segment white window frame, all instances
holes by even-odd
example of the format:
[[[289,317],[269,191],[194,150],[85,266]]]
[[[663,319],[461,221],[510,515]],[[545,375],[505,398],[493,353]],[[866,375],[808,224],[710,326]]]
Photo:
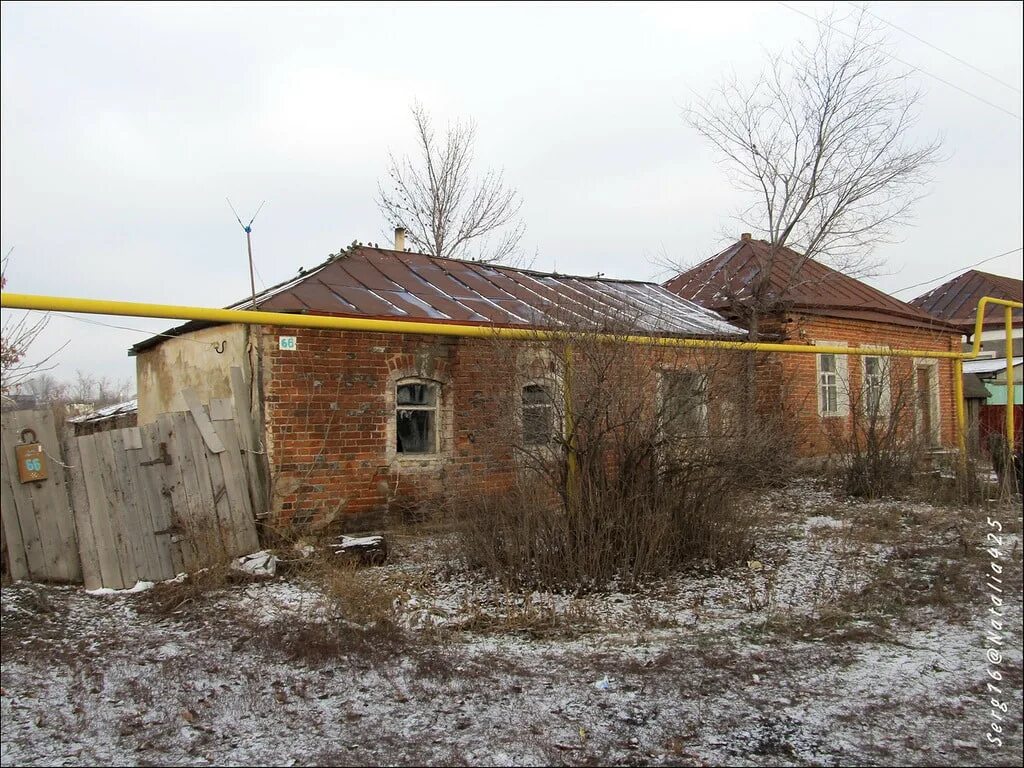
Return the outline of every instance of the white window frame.
[[[841,418],[849,416],[848,363],[848,355],[844,354],[823,353],[824,354],[833,354],[835,361],[835,370],[831,373],[835,376],[836,396],[836,411],[826,411],[822,395],[823,386],[822,377],[823,373],[821,364],[822,360],[822,353],[815,355],[815,385],[818,416],[822,418]],[[848,348],[848,343],[843,341],[815,340],[814,346],[824,346]]]
[[[938,360],[933,358],[913,358],[914,413],[915,417],[915,430],[917,434],[921,435],[921,415],[917,405],[918,379],[918,367],[925,367],[929,368],[929,391],[932,420],[932,426],[930,438],[930,445],[935,446],[941,445],[941,428],[942,424],[941,401],[939,394],[940,385]]]
[[[397,458],[415,460],[430,459],[439,456],[441,452],[442,417],[442,406],[443,390],[442,383],[432,379],[415,376],[408,376],[394,380],[392,393],[394,398],[391,418],[394,420],[395,428],[391,448]],[[397,438],[399,411],[432,411],[434,415],[434,445],[432,451],[422,452],[399,452],[397,446]],[[408,384],[422,384],[434,388],[434,405],[404,405],[398,403],[398,391],[400,387]]]
[[[879,396],[877,417],[886,419],[890,416],[892,408],[891,397],[891,357],[880,355],[861,355],[861,398],[864,405],[862,409],[866,417],[872,415],[867,407],[869,403],[867,364],[868,357],[879,361],[880,381],[881,390]],[[882,352],[887,351],[889,347],[861,347],[869,350]]]

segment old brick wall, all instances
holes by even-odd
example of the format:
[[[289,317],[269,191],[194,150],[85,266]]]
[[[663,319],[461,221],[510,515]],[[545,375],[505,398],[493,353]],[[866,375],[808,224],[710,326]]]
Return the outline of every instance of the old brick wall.
[[[960,341],[956,335],[891,324],[811,315],[792,315],[787,318],[785,337],[792,343],[838,342],[853,347],[883,347],[943,351],[959,351]],[[821,417],[818,413],[818,378],[815,355],[780,355],[779,387],[789,406],[788,411],[796,421],[798,437],[797,452],[804,456],[818,456],[830,452],[826,432],[828,420],[839,418],[848,426],[850,417]],[[955,404],[953,396],[953,363],[949,360],[938,360],[937,365],[939,441],[942,447],[956,446],[955,419]],[[899,394],[912,398],[912,391],[898,392],[900,387],[913,387],[913,367],[916,362],[931,364],[929,360],[914,360],[906,358],[892,358],[890,377],[894,403]],[[848,375],[847,385],[856,398],[862,387],[862,366],[860,356],[846,356]]]
[[[318,525],[337,520],[351,530],[379,525],[387,512],[393,515],[424,505],[441,503],[453,488],[462,493],[497,491],[511,479],[512,458],[508,446],[495,438],[495,401],[508,393],[515,378],[514,362],[490,341],[413,335],[278,328],[264,330],[266,420],[271,467],[274,478],[274,514],[279,521]],[[439,450],[436,454],[398,454],[395,449],[395,388],[399,379],[416,378],[440,383]],[[295,351],[279,350],[278,337],[296,336]]]

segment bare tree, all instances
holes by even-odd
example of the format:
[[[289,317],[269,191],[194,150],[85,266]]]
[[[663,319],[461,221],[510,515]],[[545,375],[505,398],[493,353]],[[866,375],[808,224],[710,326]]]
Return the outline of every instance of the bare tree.
[[[41,403],[53,404],[67,401],[70,389],[69,384],[61,381],[49,373],[40,373],[24,383],[25,388]]]
[[[789,247],[803,255],[789,269],[790,288],[798,284],[803,260],[820,259],[848,274],[867,274],[874,266],[868,257],[873,246],[890,238],[895,227],[906,222],[913,205],[923,194],[931,167],[939,160],[940,141],[914,142],[912,135],[921,94],[906,72],[893,71],[880,34],[862,12],[855,16],[848,36],[832,23],[819,25],[819,37],[813,46],[800,45],[790,57],[775,56],[762,76],[750,86],[728,78],[715,92],[686,108],[685,118],[718,152],[735,185],[750,196],[751,203],[738,215],[743,226],[770,244],[756,279],[741,303],[753,339],[757,339],[759,315],[786,299],[786,286],[780,289],[774,261],[781,248]],[[776,283],[768,288],[770,274]]]
[[[31,361],[27,357],[29,349],[48,323],[49,314],[34,315],[30,313],[5,310],[0,331],[0,395],[5,396],[15,390],[29,379],[53,368],[53,358],[68,342],[41,358]],[[11,251],[8,252],[0,263],[0,289],[6,288],[7,279],[6,275]]]
[[[471,121],[460,121],[450,124],[442,137],[436,137],[429,113],[418,103],[411,108],[417,134],[418,154],[399,158],[389,154],[388,184],[379,184],[378,205],[390,226],[405,228],[412,244],[430,255],[455,258],[470,258],[490,262],[507,261],[515,257],[525,229],[519,216],[521,201],[516,190],[506,185],[502,171],[488,170],[481,176],[475,176],[472,169],[477,126]]]

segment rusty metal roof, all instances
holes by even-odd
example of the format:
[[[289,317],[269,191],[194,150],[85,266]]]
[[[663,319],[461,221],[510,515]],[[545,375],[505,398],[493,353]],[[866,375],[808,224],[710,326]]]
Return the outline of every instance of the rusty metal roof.
[[[683,299],[655,283],[565,275],[361,246],[356,246],[293,279],[256,294],[258,310],[462,324],[548,328],[558,326],[587,327],[602,330],[624,330],[670,336],[723,337],[741,335],[743,331],[708,309]],[[159,344],[164,336],[155,336],[132,347],[132,354]],[[167,333],[173,336],[199,328],[205,324],[187,323]],[[252,299],[245,299],[227,307],[233,309],[251,309]]]
[[[972,269],[914,299],[910,303],[970,333],[973,332],[978,302],[984,295],[1008,300],[1024,301],[1024,280],[984,272]],[[1003,327],[1006,308],[996,305],[987,307],[983,325],[987,327],[996,326]],[[1014,309],[1012,314],[1014,326],[1021,326],[1024,322],[1024,310]]]
[[[482,325],[546,327],[571,323],[609,327],[634,326],[644,332],[688,336],[734,335],[742,331],[695,303],[682,300],[655,283],[562,275],[430,256],[425,254],[358,246],[285,284],[256,296],[259,310],[295,312]],[[246,308],[252,300],[237,303],[229,308]]]
[[[713,257],[665,282],[664,286],[675,294],[714,310],[730,313],[751,299],[755,285],[765,269],[769,269],[767,290],[761,298],[767,305],[822,315],[947,331],[952,330],[947,324],[917,307],[912,306],[847,275],[785,247],[777,251],[773,260],[769,243],[762,240],[742,239]]]

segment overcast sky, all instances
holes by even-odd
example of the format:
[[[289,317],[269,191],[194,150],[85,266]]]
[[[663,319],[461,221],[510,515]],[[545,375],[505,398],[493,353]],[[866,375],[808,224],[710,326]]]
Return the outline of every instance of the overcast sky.
[[[535,267],[570,273],[665,279],[656,262],[661,255],[692,264],[720,249],[742,199],[731,190],[709,147],[681,120],[681,105],[712,87],[727,70],[752,79],[769,52],[815,37],[815,23],[780,3],[747,4],[337,5],[2,4],[2,250],[13,250],[8,287],[17,292],[223,307],[249,292],[243,236],[224,199],[246,214],[267,200],[253,230],[259,288],[287,278],[355,240],[388,242],[374,198],[390,150],[401,154],[414,148],[409,104],[419,98],[439,121],[470,116],[478,123],[477,164],[499,167],[523,196],[527,248],[538,253]],[[1022,121],[920,72],[925,93],[919,129],[924,138],[942,134],[948,156],[901,242],[878,250],[887,272],[869,281],[890,292],[1022,245]],[[1008,88],[898,30],[888,30],[904,61],[1021,116],[1022,4],[885,3],[871,6],[876,14],[1013,86]],[[70,380],[77,369],[115,378],[134,377],[134,363],[125,350],[146,335],[55,316],[33,352],[42,353],[70,338],[54,374]],[[1020,253],[981,265],[986,270],[1020,277]],[[166,321],[97,318],[156,332],[174,324]],[[822,17],[834,4],[793,2],[791,6]]]

